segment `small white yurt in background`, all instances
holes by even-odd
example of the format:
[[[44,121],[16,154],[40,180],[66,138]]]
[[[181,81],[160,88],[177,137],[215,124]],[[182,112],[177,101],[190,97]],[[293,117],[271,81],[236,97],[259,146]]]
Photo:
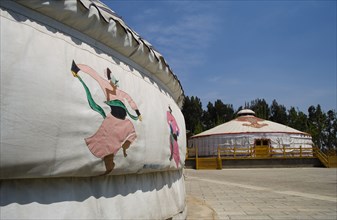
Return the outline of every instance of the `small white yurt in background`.
[[[186,218],[185,188],[183,170],[186,152],[185,121],[180,109],[184,96],[182,87],[177,77],[171,70],[162,55],[128,26],[109,8],[97,0],[16,0],[14,1],[0,1],[1,22],[1,124],[0,157],[0,219],[165,219]]]
[[[217,156],[219,148],[226,152],[227,149],[228,156],[233,156],[236,152],[235,156],[242,157],[276,157],[290,154],[306,156],[312,156],[312,138],[308,133],[302,132],[287,126],[267,120],[261,119],[255,116],[255,112],[249,109],[245,109],[238,112],[237,118],[196,135],[192,136],[188,143],[188,147],[198,147],[198,157],[208,157]]]

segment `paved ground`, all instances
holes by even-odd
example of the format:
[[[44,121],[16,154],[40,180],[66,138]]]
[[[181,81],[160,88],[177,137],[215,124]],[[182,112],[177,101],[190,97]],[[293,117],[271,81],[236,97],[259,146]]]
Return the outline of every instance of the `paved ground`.
[[[213,170],[202,170],[184,169],[187,196],[188,214],[187,220],[196,219],[300,219],[323,219],[321,220],[337,219],[337,169],[329,168],[262,168],[258,169],[235,169]]]

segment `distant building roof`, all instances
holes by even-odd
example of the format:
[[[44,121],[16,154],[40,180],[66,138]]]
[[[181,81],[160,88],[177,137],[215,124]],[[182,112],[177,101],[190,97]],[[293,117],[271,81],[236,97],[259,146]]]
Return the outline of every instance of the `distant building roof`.
[[[254,111],[247,109],[245,109],[238,112],[238,117],[230,121],[217,126],[201,133],[193,136],[192,138],[196,138],[198,137],[214,135],[231,134],[259,133],[280,133],[297,134],[301,135],[310,136],[309,134],[295,129],[285,125],[266,120],[256,117]]]
[[[247,109],[242,109],[244,110],[240,110],[237,114],[238,116],[251,115],[255,116],[255,112],[253,110]]]

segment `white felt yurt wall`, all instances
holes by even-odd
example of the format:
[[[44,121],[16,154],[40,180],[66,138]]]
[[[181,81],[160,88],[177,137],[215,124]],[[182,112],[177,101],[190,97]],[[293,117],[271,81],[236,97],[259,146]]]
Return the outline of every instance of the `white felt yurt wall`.
[[[133,219],[137,218],[160,219],[183,217],[186,213],[184,182],[182,172],[186,153],[185,122],[180,109],[183,98],[183,91],[180,82],[170,69],[163,57],[131,29],[110,9],[98,1],[80,0],[55,1],[38,0],[34,1],[0,1],[1,11],[1,142],[0,155],[1,201],[0,219],[60,219],[81,218]],[[118,118],[113,111],[122,107],[109,106],[104,102],[116,100],[123,104],[124,113],[128,111],[133,118],[126,113],[126,117]],[[102,117],[90,104],[86,87],[90,92],[91,97],[107,117]],[[112,80],[108,80],[107,67],[111,72],[112,78],[118,80],[118,87],[110,90]],[[113,170],[107,173],[107,156],[113,154]],[[129,143],[124,155],[123,148],[125,143]],[[77,67],[75,76],[73,60]],[[94,140],[88,142],[88,138],[95,136]]]
[[[301,148],[304,151],[303,156],[312,156],[312,144],[313,146],[311,135],[281,124],[255,117],[255,113],[250,110],[243,110],[239,113],[237,118],[196,135],[191,138],[188,145],[190,147],[198,147],[198,156],[217,156],[218,151],[218,147],[236,149],[250,149],[250,151],[254,149],[255,140],[268,140],[268,144],[270,147],[270,151],[275,153],[275,155],[284,151],[289,153],[294,152],[299,153]],[[249,150],[246,151],[247,155],[250,154]],[[248,115],[244,114],[249,111]]]

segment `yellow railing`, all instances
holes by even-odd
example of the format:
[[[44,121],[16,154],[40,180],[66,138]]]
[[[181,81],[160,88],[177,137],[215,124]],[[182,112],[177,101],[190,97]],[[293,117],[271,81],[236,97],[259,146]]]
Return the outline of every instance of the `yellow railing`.
[[[322,152],[319,148],[315,147],[314,148],[314,155],[325,165],[323,166],[329,167],[329,163],[328,156]]]
[[[215,169],[222,169],[222,160],[249,159],[279,159],[302,158],[317,158],[321,161],[324,166],[329,167],[337,167],[337,155],[329,155],[324,153],[316,147],[309,148],[300,146],[301,147],[294,147],[270,148],[266,151],[265,149],[259,149],[253,146],[241,147],[235,147],[237,146],[230,147],[226,146],[226,147],[219,145],[217,149],[217,154],[212,156],[202,157],[198,156],[198,147],[191,148],[187,148],[186,159],[195,160],[196,165],[196,169],[205,169],[213,167]]]
[[[311,148],[303,148],[302,146],[295,148],[291,148],[287,147],[277,148],[261,149],[253,146],[243,147],[235,147],[237,146],[230,147],[226,147],[218,146],[218,158],[225,159],[257,159],[262,158],[260,159],[273,158],[312,158],[313,156],[313,149]]]
[[[251,146],[244,147],[240,147],[232,146],[234,147],[222,146],[220,144],[216,150],[216,155],[212,155],[204,157],[200,157],[198,153],[198,147],[187,148],[186,157],[187,160],[195,160],[195,165],[196,169],[222,169],[222,161],[225,160],[250,159],[263,159],[298,158],[312,158],[314,154],[312,148],[301,148],[303,147],[295,148],[290,148],[286,147],[280,148],[262,148]]]
[[[198,147],[193,147],[195,148],[187,148],[186,156],[186,160],[195,160],[195,165],[196,169],[222,169],[222,165],[221,161],[220,159],[220,163],[216,156],[210,157],[199,157],[198,154]]]
[[[234,146],[232,147],[228,147],[218,146],[217,151],[217,155],[209,156],[210,157],[215,157],[223,159],[253,159],[264,158],[262,159],[269,158],[310,158],[314,157],[314,153],[315,153],[313,148],[295,147],[291,148],[289,147],[275,148],[271,148],[266,151],[265,149],[260,149],[253,146],[243,147],[238,147]],[[198,147],[194,147],[192,148],[187,148],[186,157],[188,159],[193,159],[198,158]]]
[[[337,156],[334,154],[325,153],[318,148],[316,147],[313,148],[314,152],[314,156],[318,158],[323,164],[325,167],[332,168],[336,168],[337,166]]]
[[[280,149],[276,148],[273,148],[271,154],[272,157],[292,158],[313,158],[314,156],[313,148],[312,147],[310,148],[305,147],[305,148],[301,146],[296,148],[291,148],[283,146],[284,147]]]
[[[243,148],[231,147],[226,147],[218,146],[217,153],[217,157],[223,159],[230,159],[247,158],[252,157],[253,153],[252,148],[250,147]]]
[[[219,145],[217,149],[217,154],[212,156],[204,157],[199,157],[198,152],[198,147],[191,148],[187,148],[186,157],[187,160],[195,160],[196,169],[222,169],[222,160],[249,159],[279,159],[302,158],[318,158],[322,163],[326,167],[337,167],[337,155],[333,154],[325,153],[316,147],[309,148],[300,146],[295,148],[286,147],[278,148],[270,148],[266,151],[265,149],[259,149],[253,146],[243,147],[235,147],[237,146],[230,147],[226,146],[226,147]]]

